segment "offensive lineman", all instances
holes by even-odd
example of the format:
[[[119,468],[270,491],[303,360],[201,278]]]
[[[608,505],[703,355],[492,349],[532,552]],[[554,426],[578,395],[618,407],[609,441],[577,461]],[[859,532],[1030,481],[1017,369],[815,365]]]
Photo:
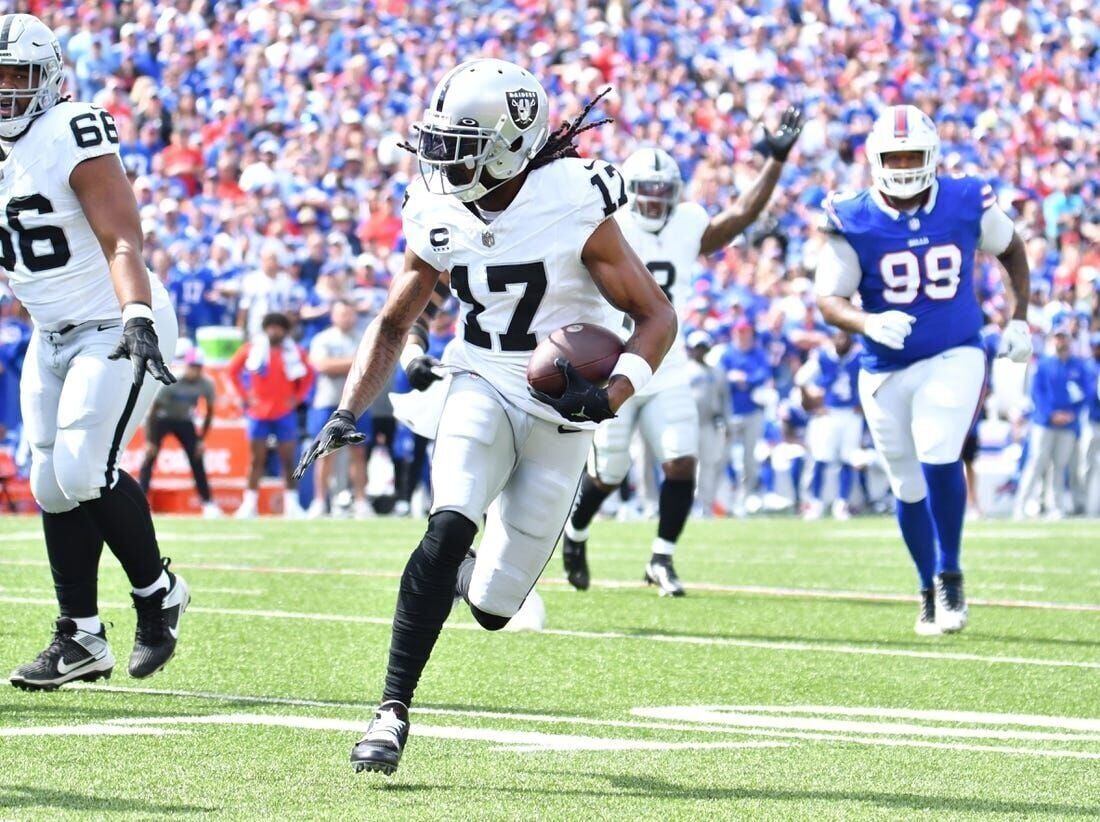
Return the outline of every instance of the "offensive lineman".
[[[568,581],[579,590],[587,590],[591,581],[585,552],[590,523],[607,496],[624,481],[630,465],[629,446],[636,427],[659,460],[664,477],[660,490],[657,533],[645,572],[646,581],[658,587],[659,595],[682,596],[685,592],[673,567],[672,556],[694,502],[700,425],[687,377],[687,352],[678,339],[651,382],[607,424],[597,429],[577,504],[563,534],[563,561]],[[720,251],[753,222],[769,202],[790,151],[802,130],[802,111],[792,107],[785,112],[775,135],[765,130],[765,141],[771,156],[752,185],[728,208],[712,219],[700,204],[680,201],[682,179],[674,158],[661,149],[643,148],[634,152],[623,164],[629,207],[615,214],[623,234],[680,313],[692,295],[692,275],[698,257]]]
[[[902,536],[917,568],[921,586],[921,603],[915,630],[923,635],[961,631],[968,619],[959,559],[966,495],[960,451],[979,404],[986,365],[979,334],[983,321],[973,282],[974,256],[979,249],[996,255],[1004,267],[1015,304],[1000,345],[1000,355],[1025,363],[1032,352],[1027,322],[1028,267],[1022,242],[1008,217],[997,206],[992,187],[973,176],[936,176],[940,140],[932,121],[917,108],[905,105],[886,108],[875,121],[866,143],[873,187],[857,194],[831,194],[825,201],[823,226],[828,239],[819,259],[816,280],[817,302],[827,322],[865,337],[859,377],[860,402],[877,449],[886,461]],[[863,305],[859,309],[850,301],[858,290]]]
[[[189,600],[188,587],[160,556],[148,503],[137,481],[117,468],[117,456],[138,427],[157,390],[145,372],[167,385],[174,381],[163,360],[175,348],[177,324],[165,289],[144,267],[138,209],[119,157],[118,135],[111,114],[97,107],[60,99],[63,71],[59,42],[48,27],[29,14],[0,16],[0,261],[13,291],[28,310],[36,327],[26,356],[21,385],[22,414],[32,451],[31,488],[42,513],[46,545],[60,610],[52,642],[35,659],[12,672],[11,684],[24,689],[52,690],[69,681],[109,677],[115,661],[97,611],[97,571],[105,541],[129,576],[138,621],[129,671],[133,677],[147,677],[162,668],[174,652],[181,614]]]
[[[408,705],[458,591],[481,626],[498,631],[520,610],[548,561],[568,515],[596,424],[609,418],[650,379],[676,336],[674,309],[609,217],[627,202],[626,183],[611,164],[578,158],[572,142],[591,106],[576,120],[549,134],[546,92],[531,73],[505,61],[478,58],[452,69],[434,89],[415,147],[423,176],[410,185],[402,212],[407,243],[405,273],[394,280],[385,307],[365,333],[337,410],[303,458],[299,470],[317,458],[359,438],[354,422],[383,388],[399,353],[414,386],[439,363],[427,356],[426,320],[445,302],[447,278],[460,303],[460,333],[444,358],[453,375],[439,424],[432,464],[434,500],[426,534],[409,559],[400,583],[382,703],[350,758],[356,768],[391,773],[398,767],[409,729]],[[560,399],[529,393],[524,369],[538,342],[562,326],[577,322],[604,323],[609,302],[632,318],[635,328],[606,388],[596,388],[561,360],[568,387]],[[476,556],[468,550],[484,521],[484,531]]]

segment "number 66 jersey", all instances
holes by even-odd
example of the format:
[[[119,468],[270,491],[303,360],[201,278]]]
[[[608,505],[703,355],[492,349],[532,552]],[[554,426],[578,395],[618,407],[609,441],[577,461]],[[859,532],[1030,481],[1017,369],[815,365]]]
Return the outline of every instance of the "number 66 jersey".
[[[818,284],[822,284],[826,258],[831,269],[827,279],[836,283],[835,294],[850,298],[858,288],[864,310],[871,314],[897,310],[916,318],[902,350],[893,350],[865,337],[862,367],[870,373],[894,371],[958,346],[980,346],[979,331],[983,324],[972,275],[976,250],[1000,254],[1008,247],[1013,231],[1012,221],[996,205],[992,188],[978,178],[939,176],[933,184],[925,204],[911,213],[899,213],[874,188],[855,194],[832,194],[824,201],[823,229],[831,239],[818,269]]]
[[[48,109],[13,143],[0,143],[0,266],[7,275],[13,293],[26,307],[39,329],[51,331],[93,320],[120,319],[121,313],[105,255],[68,181],[77,164],[102,155],[118,153],[118,135],[112,116],[105,110],[83,103],[61,102]],[[169,306],[168,296],[163,286],[151,277],[154,310]]]
[[[407,247],[436,270],[450,272],[450,288],[460,302],[459,326],[455,343],[448,347],[445,363],[483,376],[512,404],[537,417],[559,424],[562,420],[557,414],[528,395],[526,369],[532,350],[554,330],[573,323],[607,324],[610,308],[581,260],[582,250],[595,228],[627,202],[625,185],[616,168],[602,161],[567,157],[531,171],[511,204],[497,215],[480,215],[474,205],[465,205],[453,196],[429,193],[421,177],[409,185],[402,213]],[[595,428],[591,422],[575,427]]]

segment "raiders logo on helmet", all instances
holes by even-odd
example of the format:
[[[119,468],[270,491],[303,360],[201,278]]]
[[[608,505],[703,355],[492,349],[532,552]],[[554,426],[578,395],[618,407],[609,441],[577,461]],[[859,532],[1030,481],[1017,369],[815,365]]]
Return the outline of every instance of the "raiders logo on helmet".
[[[522,130],[531,126],[534,122],[538,113],[538,96],[535,91],[519,89],[505,93],[510,117],[515,126]]]

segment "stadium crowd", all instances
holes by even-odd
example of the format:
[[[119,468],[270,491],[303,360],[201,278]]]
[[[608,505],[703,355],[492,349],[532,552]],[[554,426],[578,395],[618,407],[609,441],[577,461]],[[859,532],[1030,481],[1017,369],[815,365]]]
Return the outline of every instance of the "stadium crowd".
[[[40,16],[62,41],[72,95],[108,108],[118,124],[122,158],[139,201],[148,264],[171,288],[184,336],[209,325],[238,325],[254,336],[272,311],[288,315],[303,351],[330,324],[334,302],[352,305],[362,327],[377,312],[403,251],[400,210],[404,188],[416,173],[414,157],[400,148],[436,80],[459,60],[478,54],[518,61],[542,78],[552,99],[552,122],[573,116],[606,85],[614,89],[597,110],[612,121],[581,135],[582,152],[620,163],[638,144],[658,144],[676,157],[686,181],[685,195],[715,212],[743,190],[760,165],[759,128],[793,102],[803,105],[809,119],[768,210],[735,245],[701,262],[682,331],[714,346],[714,362],[745,328],[766,356],[773,395],[757,395],[775,443],[798,438],[797,405],[786,400],[799,366],[830,334],[814,307],[811,282],[821,236],[815,229],[819,205],[829,190],[868,184],[863,142],[879,106],[911,101],[931,116],[941,130],[943,169],[987,177],[1026,241],[1032,277],[1030,321],[1041,353],[1061,334],[1086,366],[1100,359],[1100,164],[1095,138],[1100,121],[1100,6],[1087,0],[904,0],[898,2],[791,0],[672,2],[525,0],[441,3],[409,0],[348,4],[319,0],[52,2],[21,0],[12,8]],[[0,424],[12,439],[18,430],[17,375],[29,332],[9,294],[0,309]],[[1025,441],[1032,404],[1021,382],[988,412],[1005,420],[985,444],[991,448]],[[991,257],[980,261],[978,283],[992,336],[1006,314],[999,267]],[[1056,426],[1086,432],[1100,423],[1094,374],[1091,389]]]

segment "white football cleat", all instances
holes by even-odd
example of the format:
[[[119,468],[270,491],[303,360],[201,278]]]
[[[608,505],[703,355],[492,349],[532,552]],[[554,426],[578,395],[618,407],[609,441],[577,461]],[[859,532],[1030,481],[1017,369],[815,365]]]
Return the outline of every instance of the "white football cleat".
[[[537,632],[545,629],[547,614],[544,603],[537,591],[532,589],[519,610],[509,621],[502,630],[510,632],[532,631]]]
[[[221,509],[214,501],[203,503],[202,510],[202,517],[208,519],[215,519],[222,518],[224,515]]]
[[[963,630],[968,622],[968,609],[965,599],[963,587],[963,577],[961,572],[943,572],[935,577],[935,623],[942,633],[954,633]]]
[[[841,499],[837,499],[832,503],[831,510],[832,517],[836,520],[841,521],[850,520],[851,516],[849,505],[846,500]]]
[[[942,633],[936,622],[935,592],[933,588],[921,589],[920,596],[920,607],[915,625],[915,633],[922,636],[934,636]]]

